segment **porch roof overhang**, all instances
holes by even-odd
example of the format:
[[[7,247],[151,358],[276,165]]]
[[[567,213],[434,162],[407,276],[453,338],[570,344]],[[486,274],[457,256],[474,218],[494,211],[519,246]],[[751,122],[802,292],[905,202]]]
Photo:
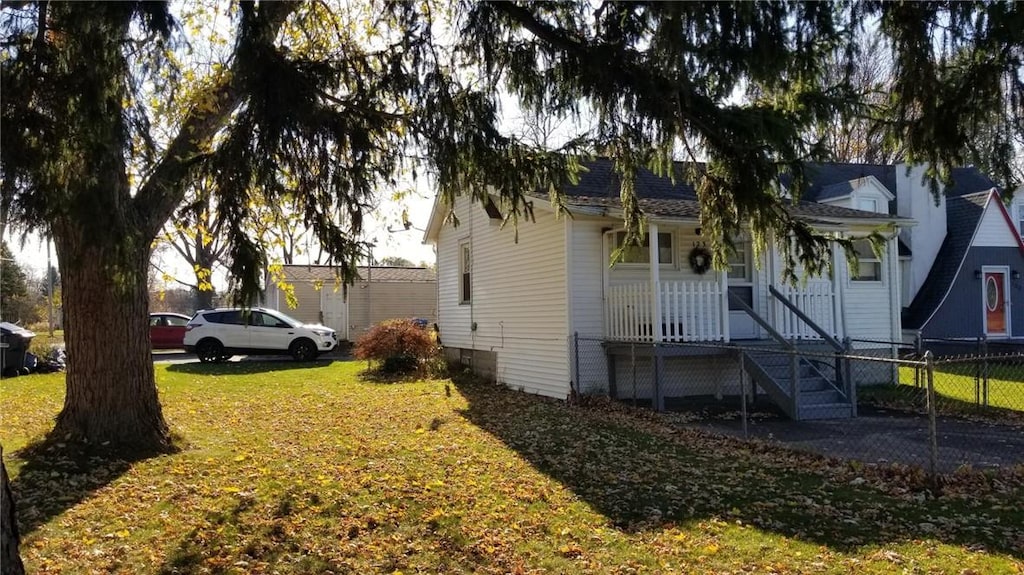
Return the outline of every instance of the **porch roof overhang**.
[[[809,201],[801,201],[786,207],[793,217],[822,230],[848,230],[851,226],[875,228],[881,225],[894,225],[902,228],[911,227],[917,223],[914,219],[886,214],[876,213]],[[657,223],[700,224],[700,204],[696,199],[684,198],[639,198],[638,203],[651,222]],[[616,197],[590,197],[577,195],[567,198],[566,206],[571,213],[622,219],[623,214],[621,199]],[[544,204],[549,204],[547,193],[530,194]]]

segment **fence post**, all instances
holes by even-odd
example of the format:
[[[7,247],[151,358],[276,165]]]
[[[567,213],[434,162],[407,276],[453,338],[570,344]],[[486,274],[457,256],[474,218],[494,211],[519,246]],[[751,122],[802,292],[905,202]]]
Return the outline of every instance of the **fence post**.
[[[664,372],[661,344],[656,341],[653,345],[653,354],[651,359],[653,376],[653,403],[655,411],[665,411],[664,390],[662,384],[662,376]]]
[[[578,331],[574,331],[573,338],[574,360],[574,369],[573,378],[575,381],[575,385],[571,387],[571,391],[576,395],[576,399],[578,399],[581,392],[580,385],[580,371],[579,348],[579,336]]]
[[[915,355],[914,359],[918,361],[922,359],[924,351],[923,348],[923,339],[921,331],[917,331],[915,335]],[[922,373],[922,369],[920,365],[916,365],[914,369],[915,381],[915,387],[919,388],[922,387],[922,383],[921,379]]]
[[[982,377],[981,369],[981,361],[974,361],[975,371],[975,401],[976,405],[981,405],[982,403],[981,381]],[[983,336],[979,336],[977,340],[977,344],[975,358],[981,355]]]
[[[636,367],[635,342],[631,342],[630,347],[631,372],[632,376],[633,405],[634,409],[637,409],[638,399],[636,373]]]
[[[747,388],[746,384],[747,376],[744,363],[744,352],[741,350],[737,350],[737,355],[739,367],[739,377],[741,400],[741,413],[743,434],[744,440],[749,439],[748,428],[748,423]]]
[[[989,360],[988,356],[989,352],[988,345],[987,336],[982,336],[982,343],[982,405],[988,408],[989,402]]]
[[[924,355],[926,373],[927,395],[927,407],[929,422],[929,474],[933,489],[937,488],[938,447],[937,440],[937,413],[936,398],[934,388],[934,365],[932,352],[928,351]]]
[[[799,356],[791,338],[791,367],[790,396],[790,403],[792,407],[792,416],[794,420],[800,420],[799,387]]]
[[[848,397],[851,407],[851,417],[857,417],[857,384],[852,377],[851,362],[850,357],[852,354],[852,339],[848,336],[843,339],[844,353],[844,358],[843,362],[844,370],[844,379],[847,383],[848,387]]]

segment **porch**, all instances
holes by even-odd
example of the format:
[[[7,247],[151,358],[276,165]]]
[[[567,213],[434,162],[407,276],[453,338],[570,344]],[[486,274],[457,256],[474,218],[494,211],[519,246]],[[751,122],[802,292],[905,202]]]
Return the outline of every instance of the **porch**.
[[[769,328],[786,341],[822,340],[824,334],[834,337],[840,337],[838,301],[830,281],[812,280],[801,286],[769,285],[765,295],[751,287],[743,289],[729,286],[727,273],[723,272],[716,281],[668,281],[627,283],[608,287],[605,302],[605,336],[609,341],[681,343],[765,339]]]
[[[640,246],[625,245],[625,232],[618,230],[605,230],[605,252],[610,261],[618,253],[619,261],[604,270],[604,338],[610,341],[664,343],[707,342],[766,339],[778,336],[787,341],[820,340],[823,334],[837,339],[844,336],[841,292],[837,274],[827,278],[806,277],[796,286],[781,281],[779,256],[772,249],[755,260],[751,245],[740,238],[735,241],[736,251],[730,255],[725,270],[711,270],[711,254],[698,226],[651,224]],[[841,253],[833,253],[834,269],[846,263]]]

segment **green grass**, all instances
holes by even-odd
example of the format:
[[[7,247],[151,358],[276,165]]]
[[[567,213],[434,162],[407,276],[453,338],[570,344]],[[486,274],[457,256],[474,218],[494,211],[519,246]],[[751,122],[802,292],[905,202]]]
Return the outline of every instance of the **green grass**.
[[[1024,412],[1024,364],[997,364],[993,363],[985,368],[988,375],[987,392],[988,406]],[[977,404],[977,398],[984,390],[983,386],[985,378],[981,376],[978,365],[973,364],[948,364],[937,367],[933,379],[933,383],[938,394],[947,399]],[[907,377],[904,377],[904,370],[901,370],[901,382],[914,383],[913,370],[907,369]]]
[[[938,399],[936,403],[938,411],[942,415],[973,416],[1013,424],[1024,424],[1024,364],[992,364],[988,366],[987,405],[983,399],[985,395],[984,378],[978,378],[978,365],[965,363],[940,365],[934,370],[933,383]],[[901,367],[899,372],[900,382],[899,386],[885,385],[864,388],[858,392],[860,400],[895,408],[922,411],[927,408],[924,373],[916,380],[914,368]]]
[[[441,381],[381,384],[360,379],[361,362],[302,367],[289,363],[158,366],[157,375],[165,415],[184,446],[180,452],[133,463],[94,459],[84,471],[60,457],[18,452],[47,431],[63,400],[61,375],[23,377],[4,381],[0,390],[0,434],[24,529],[22,555],[32,573],[348,573],[674,573],[678,572],[835,573],[1017,573],[1021,572],[1024,468],[999,477],[965,473],[937,500],[923,495],[921,474],[905,470],[874,471],[672,427],[661,417],[637,415],[601,403],[584,409],[487,385]]]

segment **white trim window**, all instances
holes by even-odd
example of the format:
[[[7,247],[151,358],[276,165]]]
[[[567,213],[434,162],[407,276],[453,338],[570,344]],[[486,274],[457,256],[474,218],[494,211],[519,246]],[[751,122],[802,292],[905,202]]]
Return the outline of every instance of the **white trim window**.
[[[644,233],[642,246],[625,245],[626,231],[619,231],[614,234],[614,249],[622,249],[621,258],[618,263],[625,264],[650,264],[650,237],[648,233]],[[669,232],[658,232],[659,265],[673,265],[675,261],[675,253],[673,241],[673,234]]]
[[[1024,239],[1024,202],[1018,200],[1014,202],[1015,206],[1016,218],[1016,222],[1017,233]]]
[[[856,240],[854,243],[854,249],[858,257],[858,265],[856,269],[851,272],[851,281],[862,282],[882,282],[882,262],[874,252],[869,240]]]
[[[750,249],[750,244],[746,242],[735,242],[735,253],[729,253],[728,262],[728,277],[729,283],[749,283],[752,281]]]
[[[878,202],[876,198],[859,198],[857,202],[857,209],[863,211],[878,213]]]
[[[464,241],[459,244],[460,263],[459,268],[459,300],[461,304],[466,304],[471,302],[472,292],[472,260],[471,245],[469,241]]]

